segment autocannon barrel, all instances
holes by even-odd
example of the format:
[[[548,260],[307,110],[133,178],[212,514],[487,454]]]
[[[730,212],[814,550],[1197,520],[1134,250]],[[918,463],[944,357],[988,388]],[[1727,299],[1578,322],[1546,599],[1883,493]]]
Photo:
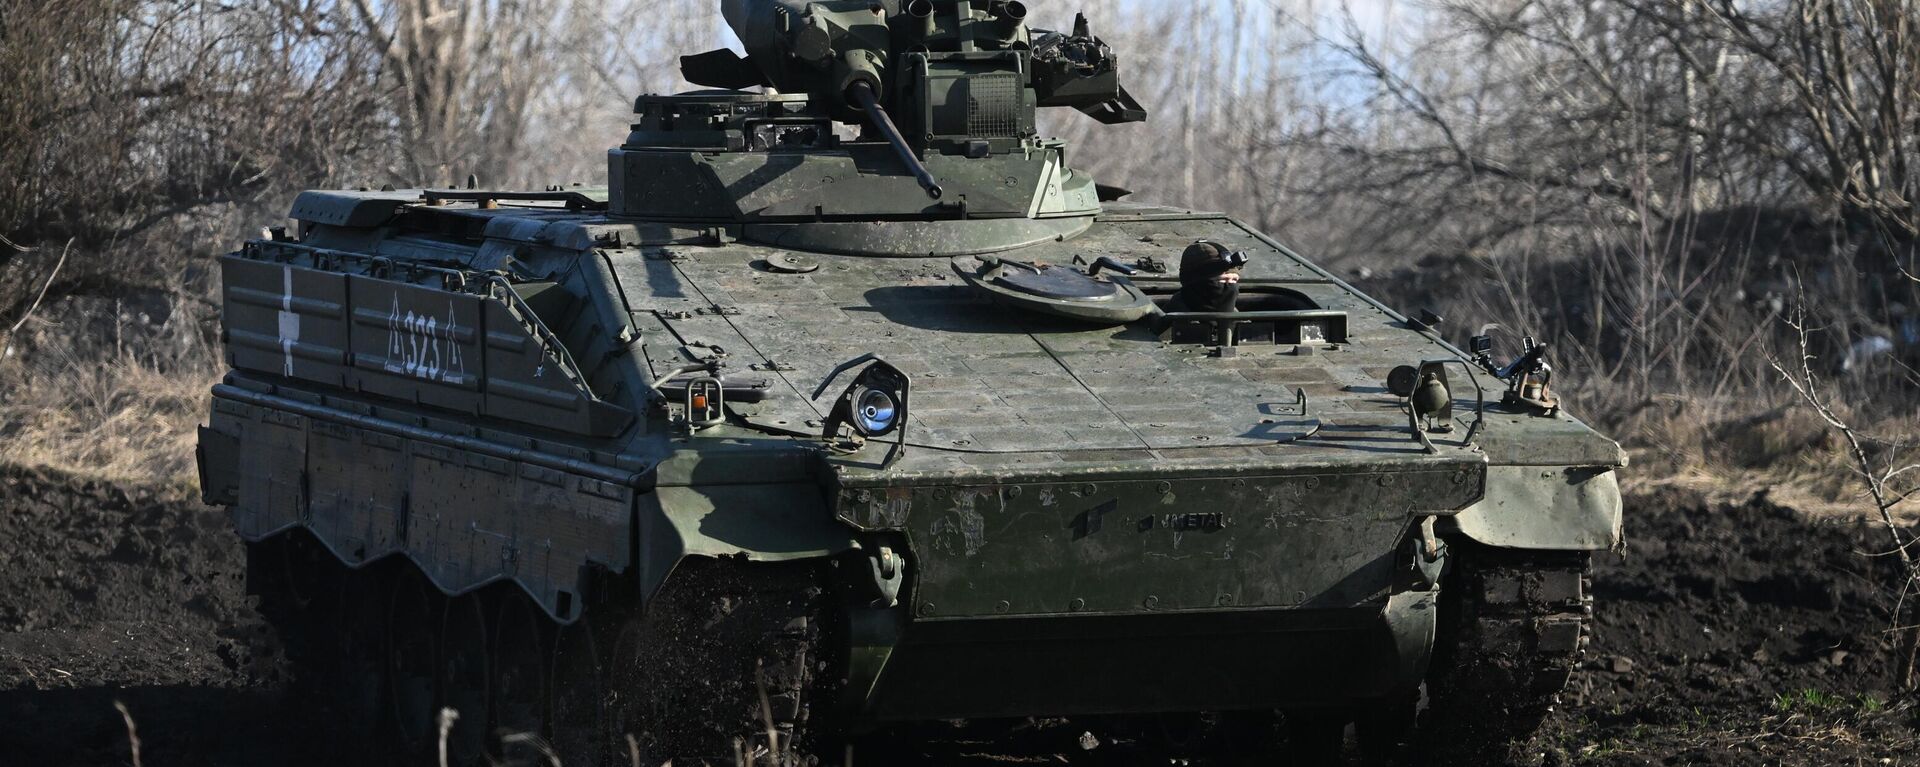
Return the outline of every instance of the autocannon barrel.
[[[909,169],[930,198],[937,200],[943,196],[943,190],[935,178],[915,153],[885,110],[878,103],[874,93],[864,82],[855,82],[848,90],[848,94],[867,115],[873,126],[884,135],[902,161]]]

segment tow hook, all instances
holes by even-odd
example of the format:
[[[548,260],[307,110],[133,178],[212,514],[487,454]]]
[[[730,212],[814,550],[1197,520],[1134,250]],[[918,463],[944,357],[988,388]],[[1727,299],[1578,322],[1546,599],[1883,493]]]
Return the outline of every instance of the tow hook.
[[[1430,591],[1438,586],[1444,567],[1447,550],[1446,543],[1435,534],[1435,516],[1424,516],[1416,527],[1411,541],[1413,549],[1412,556],[1414,574],[1418,579],[1419,590]]]
[[[888,608],[897,606],[899,594],[904,578],[904,560],[891,546],[881,545],[867,558],[877,595],[872,606]]]

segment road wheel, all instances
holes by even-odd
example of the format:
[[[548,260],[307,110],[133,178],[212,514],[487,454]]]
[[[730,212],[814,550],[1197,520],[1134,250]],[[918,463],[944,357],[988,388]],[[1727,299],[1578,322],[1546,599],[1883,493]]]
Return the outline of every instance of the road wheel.
[[[1301,767],[1342,764],[1347,726],[1352,719],[1345,711],[1334,709],[1306,709],[1286,711],[1284,721],[1287,739],[1287,763]]]
[[[339,707],[339,719],[344,731],[357,733],[378,732],[384,724],[388,691],[386,650],[388,605],[377,587],[378,582],[372,573],[352,572],[346,576],[341,603],[336,672],[337,686],[334,695]],[[349,745],[349,752],[361,757],[371,757],[377,744],[367,740]]]
[[[438,629],[441,624],[444,599],[419,575],[409,569],[396,579],[387,610],[386,667],[390,721],[397,753],[404,764],[424,764],[437,740],[438,697],[436,687]]]
[[[494,626],[492,678],[489,687],[492,697],[491,740],[497,756],[506,764],[541,762],[539,748],[529,739],[537,739],[544,743],[548,737],[547,717],[550,705],[549,673],[552,656],[548,618],[533,600],[520,590],[512,589],[502,597]]]
[[[444,707],[457,715],[445,737],[446,765],[476,765],[484,763],[487,726],[489,719],[489,634],[486,606],[477,594],[468,594],[450,600],[445,611],[440,635],[442,639],[437,680]]]
[[[1406,758],[1409,742],[1414,732],[1418,705],[1418,690],[1411,693],[1369,703],[1361,708],[1355,722],[1355,737],[1360,748],[1364,764],[1368,767],[1386,767],[1400,763]]]
[[[549,678],[553,686],[550,718],[552,722],[554,747],[563,764],[596,767],[608,764],[613,753],[607,703],[605,672],[598,645],[588,618],[583,617],[572,624],[561,627],[556,638]]]

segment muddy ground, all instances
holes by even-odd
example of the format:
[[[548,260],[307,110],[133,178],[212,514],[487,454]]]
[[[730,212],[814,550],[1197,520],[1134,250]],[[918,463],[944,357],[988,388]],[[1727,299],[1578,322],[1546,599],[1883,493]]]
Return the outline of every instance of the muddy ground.
[[[1680,493],[1658,493],[1629,499],[1631,552],[1602,558],[1596,569],[1597,625],[1587,667],[1547,740],[1549,764],[1871,765],[1920,763],[1918,700],[1889,695],[1892,652],[1882,633],[1887,624],[1883,573],[1862,552],[1883,550],[1884,535],[1863,522],[1806,519],[1759,496],[1740,506],[1714,506]],[[137,725],[144,765],[312,765],[337,763],[332,746],[351,734],[322,732],[272,661],[274,640],[244,595],[242,550],[217,512],[134,489],[26,472],[0,470],[0,765],[131,765],[127,726],[113,704],[122,701]],[[936,760],[942,763],[1060,763],[1066,756],[962,738]]]

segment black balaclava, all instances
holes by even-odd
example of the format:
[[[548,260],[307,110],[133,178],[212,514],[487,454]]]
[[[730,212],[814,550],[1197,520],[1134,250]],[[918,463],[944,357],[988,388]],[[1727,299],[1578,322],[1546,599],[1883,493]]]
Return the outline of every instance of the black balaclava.
[[[1188,310],[1198,312],[1234,312],[1238,291],[1238,284],[1221,285],[1215,281],[1218,276],[1232,268],[1227,258],[1225,249],[1215,243],[1201,240],[1186,248],[1181,258],[1179,273],[1181,284],[1180,297]]]

